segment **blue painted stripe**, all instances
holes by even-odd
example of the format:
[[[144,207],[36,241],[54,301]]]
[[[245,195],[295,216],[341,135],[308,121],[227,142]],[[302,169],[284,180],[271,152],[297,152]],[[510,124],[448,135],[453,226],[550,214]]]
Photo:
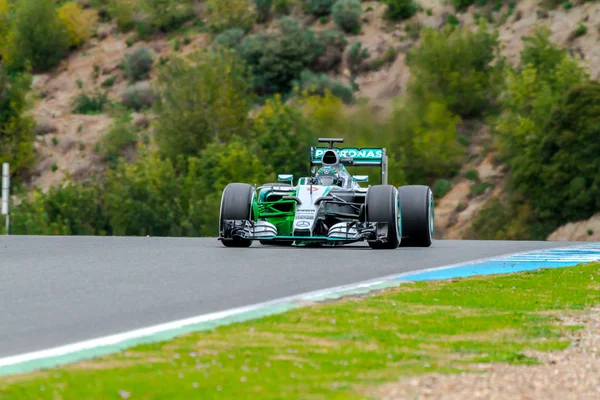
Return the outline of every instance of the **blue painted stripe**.
[[[600,261],[600,243],[592,243],[561,249],[561,248],[542,250],[496,258],[479,262],[466,263],[444,268],[430,270],[402,276],[395,279],[406,281],[419,281],[458,278],[481,275],[501,274],[535,270],[543,268],[555,268],[573,266],[584,263]]]

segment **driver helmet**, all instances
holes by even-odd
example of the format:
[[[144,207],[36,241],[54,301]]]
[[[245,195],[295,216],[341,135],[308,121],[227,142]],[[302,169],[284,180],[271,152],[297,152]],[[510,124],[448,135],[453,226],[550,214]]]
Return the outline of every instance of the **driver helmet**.
[[[326,166],[319,169],[316,174],[317,182],[321,185],[326,186],[335,185],[342,186],[343,181],[340,175],[336,170],[328,166]]]

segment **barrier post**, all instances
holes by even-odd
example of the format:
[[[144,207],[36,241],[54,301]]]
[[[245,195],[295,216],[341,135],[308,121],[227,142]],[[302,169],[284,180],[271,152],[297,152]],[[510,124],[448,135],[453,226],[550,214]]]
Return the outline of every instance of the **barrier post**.
[[[9,164],[5,162],[2,166],[2,197],[1,214],[6,216],[6,235],[10,234],[9,233],[10,223],[9,202],[10,190],[10,185]]]

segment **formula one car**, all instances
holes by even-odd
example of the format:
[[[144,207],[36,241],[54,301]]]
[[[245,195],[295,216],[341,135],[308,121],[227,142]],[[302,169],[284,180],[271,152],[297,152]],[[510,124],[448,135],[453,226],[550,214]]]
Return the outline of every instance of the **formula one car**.
[[[244,183],[231,183],[223,190],[220,209],[219,239],[225,247],[248,247],[257,239],[264,245],[328,245],[333,246],[365,241],[374,249],[394,249],[399,247],[428,247],[432,244],[434,232],[434,202],[432,192],[428,186],[410,185],[397,188],[387,184],[388,170],[386,148],[334,148],[334,143],[343,143],[343,138],[319,138],[319,143],[328,143],[328,147],[310,147],[310,163],[312,176],[300,178],[295,186],[292,174],[278,174],[279,183],[272,183],[257,187]],[[351,176],[345,166],[370,166],[381,167],[382,184],[362,188],[359,184],[368,181],[368,175]]]

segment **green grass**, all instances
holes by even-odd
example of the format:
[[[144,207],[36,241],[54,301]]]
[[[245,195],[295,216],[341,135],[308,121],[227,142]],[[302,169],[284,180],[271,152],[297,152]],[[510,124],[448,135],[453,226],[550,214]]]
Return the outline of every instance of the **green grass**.
[[[557,310],[581,310],[600,301],[600,264],[563,268],[494,277],[480,277],[434,282],[412,283],[368,297],[350,298],[298,309],[286,313],[188,335],[168,342],[139,346],[122,353],[51,370],[11,377],[0,377],[0,398],[16,399],[45,398],[77,399],[88,398],[121,398],[120,393],[129,393],[132,399],[213,398],[309,399],[367,399],[370,391],[379,385],[406,376],[431,372],[451,373],[471,369],[471,363],[501,362],[533,365],[537,360],[526,355],[527,350],[550,351],[563,349],[569,346],[564,334],[578,328],[559,325]]]

